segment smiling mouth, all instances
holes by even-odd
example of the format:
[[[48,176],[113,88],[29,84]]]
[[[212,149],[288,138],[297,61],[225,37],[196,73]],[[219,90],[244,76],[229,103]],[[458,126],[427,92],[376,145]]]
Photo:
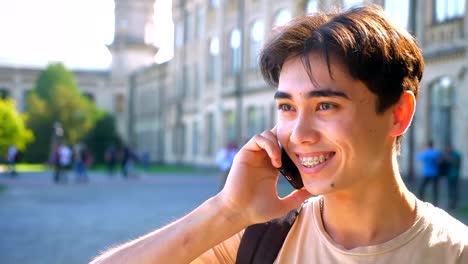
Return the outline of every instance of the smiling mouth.
[[[308,157],[299,157],[298,160],[300,164],[307,168],[312,168],[321,164],[325,162],[329,159],[334,156],[335,152],[328,152],[330,153],[321,154],[316,156]]]

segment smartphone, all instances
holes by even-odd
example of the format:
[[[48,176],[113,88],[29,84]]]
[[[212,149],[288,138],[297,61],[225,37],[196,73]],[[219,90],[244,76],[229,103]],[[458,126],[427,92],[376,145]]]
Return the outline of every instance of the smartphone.
[[[300,173],[298,169],[294,163],[284,149],[281,146],[281,151],[282,165],[279,169],[280,172],[286,179],[295,189],[300,189],[304,187],[303,182]]]

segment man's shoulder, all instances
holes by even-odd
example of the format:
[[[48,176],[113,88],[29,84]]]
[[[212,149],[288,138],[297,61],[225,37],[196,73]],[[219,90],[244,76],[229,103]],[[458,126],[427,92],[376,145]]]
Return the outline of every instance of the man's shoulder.
[[[450,244],[459,245],[463,245],[468,251],[468,227],[463,223],[442,209],[434,206],[430,204],[426,204],[427,208],[427,213],[425,218],[428,223],[429,230],[431,231],[433,239],[441,243],[449,242]]]

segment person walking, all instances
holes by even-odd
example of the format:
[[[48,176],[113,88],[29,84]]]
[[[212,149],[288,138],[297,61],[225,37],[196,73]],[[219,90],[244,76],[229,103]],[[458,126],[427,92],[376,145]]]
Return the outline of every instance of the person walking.
[[[233,141],[226,146],[222,148],[217,152],[216,157],[216,162],[220,171],[221,171],[220,190],[224,187],[225,183],[233,162],[235,156],[238,150],[236,145]]]
[[[75,145],[74,150],[74,155],[76,174],[76,182],[79,183],[88,183],[89,181],[88,172],[87,174],[88,168],[92,163],[92,159],[91,154],[87,147],[84,143],[79,143]]]
[[[438,193],[439,171],[439,167],[441,156],[440,152],[435,149],[432,141],[429,141],[426,146],[426,149],[417,154],[417,159],[421,162],[422,168],[421,176],[422,180],[419,187],[419,195],[420,199],[425,200],[425,191],[428,184],[432,184],[433,194],[433,204],[436,205],[438,204]]]
[[[109,176],[113,176],[116,164],[117,164],[118,152],[117,149],[114,144],[110,144],[112,145],[108,146],[105,152],[104,157],[105,162],[106,162],[108,174]]]
[[[16,146],[16,145],[12,144],[14,145],[10,145],[7,151],[7,153],[6,158],[8,166],[8,170],[7,173],[12,177],[16,177],[17,175],[16,167],[16,163],[18,160],[19,155],[19,151]]]
[[[449,209],[456,209],[458,205],[459,197],[459,181],[462,158],[461,154],[453,148],[451,144],[445,144],[444,156],[448,165],[446,176],[447,177],[448,197],[448,205]]]
[[[59,146],[55,149],[53,154],[54,156],[55,170],[56,168],[54,175],[54,182],[57,183],[66,183],[67,181],[67,170],[68,170],[72,160],[73,151],[63,142],[61,142]]]

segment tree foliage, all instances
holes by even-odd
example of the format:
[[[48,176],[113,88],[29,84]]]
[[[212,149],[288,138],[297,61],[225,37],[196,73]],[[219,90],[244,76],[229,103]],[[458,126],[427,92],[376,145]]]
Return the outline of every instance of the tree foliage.
[[[27,144],[33,141],[34,137],[32,131],[25,127],[25,122],[28,117],[24,114],[19,114],[16,110],[16,106],[15,101],[7,99],[0,99],[0,153],[5,153],[10,145],[14,144],[20,150],[24,150]]]
[[[105,114],[99,119],[94,127],[87,135],[84,140],[85,144],[89,147],[94,156],[94,161],[97,163],[104,163],[104,155],[107,148],[112,145],[117,148],[122,144],[121,140],[117,132],[115,120],[113,116],[109,114]]]
[[[98,109],[88,98],[82,95],[77,86],[73,74],[66,69],[63,64],[59,63],[50,65],[39,74],[36,84],[28,99],[28,112],[30,116],[28,126],[33,130],[37,140],[28,148],[26,155],[27,161],[40,162],[44,161],[48,158],[52,141],[58,135],[55,135],[54,125],[60,124],[63,129],[63,135],[59,135],[69,144],[75,144],[91,130],[99,117],[102,113]]]

